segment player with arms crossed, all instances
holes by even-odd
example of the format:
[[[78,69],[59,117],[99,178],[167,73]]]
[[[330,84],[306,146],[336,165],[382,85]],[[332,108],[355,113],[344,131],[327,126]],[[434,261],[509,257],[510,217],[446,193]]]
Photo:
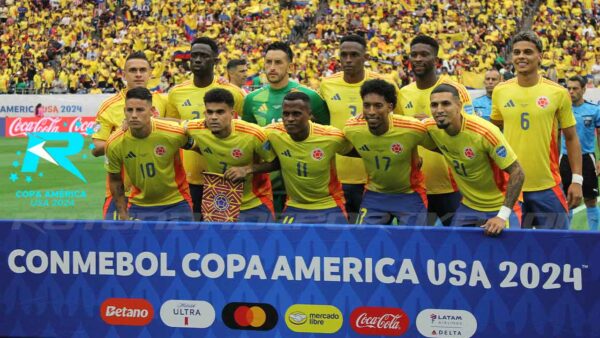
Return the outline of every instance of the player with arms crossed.
[[[364,82],[360,90],[362,101],[362,114],[347,121],[344,131],[345,136],[353,145],[362,158],[368,177],[368,181],[356,224],[391,224],[394,217],[399,225],[427,225],[427,202],[423,176],[420,170],[417,146],[429,139],[424,124],[413,118],[392,114],[397,102],[395,86],[383,80],[375,79]]]
[[[358,35],[347,35],[340,40],[340,61],[342,65],[343,71],[322,79],[319,91],[326,102],[331,116],[331,125],[339,129],[343,129],[347,120],[360,114],[362,103],[360,93],[360,87],[366,80],[375,79],[384,79],[383,75],[365,69],[365,63],[368,59],[365,39]],[[367,181],[367,176],[364,165],[361,159],[351,157],[337,156],[336,165],[339,177],[342,183],[346,200],[346,205],[351,221],[354,221],[359,211],[364,191],[364,185]],[[394,112],[401,113],[400,109],[396,107]]]
[[[128,56],[125,62],[123,73],[123,78],[126,84],[126,89],[110,97],[102,103],[96,116],[96,124],[98,128],[92,136],[94,147],[91,152],[96,157],[105,155],[105,149],[106,143],[109,137],[113,132],[121,127],[125,118],[124,110],[125,108],[125,95],[128,90],[138,87],[146,88],[152,72],[151,66],[146,56],[143,52],[135,52]],[[116,219],[117,214],[115,205],[110,190],[108,176],[106,183],[105,201],[103,208],[103,219]],[[164,116],[166,112],[166,101],[160,94],[156,93],[152,95],[152,105],[155,109],[155,113],[159,116]],[[128,177],[125,175],[124,181],[127,197],[129,194],[131,185]]]
[[[345,211],[343,190],[337,176],[335,165],[335,154],[348,154],[353,149],[351,144],[345,139],[343,133],[337,128],[321,125],[311,122],[310,99],[307,94],[300,92],[291,92],[284,97],[282,114],[283,122],[269,125],[265,130],[268,140],[279,160],[288,199],[282,217],[284,223],[347,223],[347,216]]]
[[[577,134],[581,144],[582,151],[583,191],[584,202],[586,206],[588,223],[590,230],[598,230],[598,226],[600,221],[600,214],[597,206],[598,188],[598,181],[597,174],[600,173],[600,162],[595,161],[595,149],[597,140],[597,134],[600,130],[600,107],[584,100],[583,96],[585,92],[586,79],[579,75],[570,78],[567,82],[567,86],[573,105],[573,110],[577,124],[576,125]],[[561,146],[560,171],[563,184],[563,189],[566,195],[573,179],[569,162],[568,153],[564,138],[561,139]]]
[[[434,88],[443,83],[448,83],[458,88],[463,106],[467,113],[474,113],[469,94],[463,86],[453,81],[448,76],[437,76],[436,68],[439,45],[436,40],[428,36],[421,35],[416,37],[411,41],[409,58],[412,65],[416,81],[406,86],[401,89],[398,104],[404,115],[415,117],[421,120],[432,116],[430,109],[430,95]],[[440,154],[421,148],[420,151],[423,161],[422,169],[424,174],[427,193],[429,218],[428,223],[433,225],[438,217],[445,226],[450,225],[453,214],[460,204],[461,197],[450,170],[444,159]]]
[[[243,108],[244,93],[241,89],[231,84],[220,84],[214,73],[214,68],[218,60],[218,47],[215,41],[207,37],[201,37],[194,40],[191,44],[191,53],[190,64],[193,75],[193,79],[184,82],[174,87],[169,91],[166,117],[182,120],[200,119],[204,117],[205,106],[203,99],[205,93],[214,88],[222,88],[231,92],[234,98],[234,113],[241,113]],[[194,151],[183,151],[184,166],[189,184],[193,203],[195,220],[201,220],[201,204],[203,188],[202,172],[206,170],[206,161],[200,154]]]
[[[194,140],[186,135],[183,128],[171,122],[152,119],[155,110],[152,105],[152,94],[146,88],[138,87],[128,91],[126,97],[125,114],[129,130],[119,130],[112,134],[106,143],[106,162],[105,167],[109,174],[110,189],[115,202],[119,219],[126,220],[131,218],[143,220],[192,221],[191,197],[180,157],[180,148],[191,148]],[[125,197],[123,180],[120,173],[123,166],[130,179],[132,186],[128,207]]]
[[[266,136],[260,127],[244,121],[233,119],[234,98],[230,92],[221,88],[216,88],[207,92],[204,97],[204,101],[206,109],[204,119],[198,120],[192,120],[187,123],[187,132],[194,138],[199,152],[203,155],[207,163],[206,172],[223,173],[226,178],[235,182],[244,180],[244,189],[238,222],[268,222],[274,218],[274,213],[269,175],[265,173],[278,166],[271,163],[276,157],[272,150],[265,144]]]
[[[507,224],[514,228],[520,228],[518,200],[525,176],[515,154],[498,128],[480,117],[463,113],[459,91],[450,84],[441,84],[432,91],[430,103],[434,120],[430,119],[424,121],[430,136],[450,167],[453,168],[455,178],[463,198],[453,218],[451,226],[482,226],[488,235],[498,235]],[[513,207],[517,212],[513,213]]]
[[[519,158],[525,174],[525,181],[523,187],[523,215],[522,226],[526,228],[568,229],[568,209],[578,206],[582,200],[581,150],[575,127],[576,122],[572,112],[571,101],[568,91],[561,86],[540,76],[538,71],[542,56],[542,43],[533,31],[526,31],[516,34],[512,39],[512,61],[517,73],[517,77],[499,84],[494,90],[492,96],[492,112],[491,119],[497,126],[503,126],[505,137]],[[572,183],[569,187],[566,200],[561,187],[561,179],[559,171],[558,131],[560,127],[562,130],[569,155],[568,159],[572,172]]]

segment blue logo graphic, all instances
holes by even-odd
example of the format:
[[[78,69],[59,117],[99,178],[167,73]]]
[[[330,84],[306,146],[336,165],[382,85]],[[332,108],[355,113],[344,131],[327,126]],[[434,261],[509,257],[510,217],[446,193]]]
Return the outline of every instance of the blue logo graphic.
[[[496,149],[496,153],[499,157],[504,158],[507,156],[507,148],[506,150],[505,146],[500,146],[500,147]]]
[[[30,173],[36,173],[40,158],[59,166],[63,168],[87,184],[86,179],[67,157],[78,154],[82,149],[84,145],[84,138],[81,134],[69,132],[61,133],[39,132],[41,133],[28,133],[29,140],[21,172]],[[44,147],[47,141],[67,141],[66,147]]]

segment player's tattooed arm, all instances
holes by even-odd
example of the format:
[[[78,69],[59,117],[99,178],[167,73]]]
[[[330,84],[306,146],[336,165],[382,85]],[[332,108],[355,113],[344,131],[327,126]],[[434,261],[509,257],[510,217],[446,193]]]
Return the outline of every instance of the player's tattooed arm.
[[[243,181],[247,175],[258,173],[262,173],[275,171],[280,169],[280,163],[278,158],[275,158],[275,160],[268,162],[255,163],[247,166],[239,167],[232,167],[226,170],[224,174],[225,178],[234,182]]]
[[[109,183],[111,194],[113,197],[119,218],[117,219],[123,220],[127,220],[129,219],[127,207],[127,203],[125,197],[124,187],[123,180],[120,173],[109,173]]]
[[[512,209],[517,201],[521,191],[524,182],[525,176],[522,168],[516,159],[511,165],[507,167],[504,171],[508,173],[509,177],[504,203],[503,205],[511,209]]]

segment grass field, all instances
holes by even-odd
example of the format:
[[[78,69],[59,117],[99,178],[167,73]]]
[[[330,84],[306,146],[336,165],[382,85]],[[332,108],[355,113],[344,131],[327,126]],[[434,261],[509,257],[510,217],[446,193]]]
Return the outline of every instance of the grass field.
[[[70,157],[71,161],[81,172],[88,182],[83,182],[63,168],[41,159],[36,173],[22,173],[21,170],[27,146],[27,138],[0,138],[0,193],[0,218],[5,219],[101,219],[101,213],[104,197],[106,175],[103,166],[103,158],[95,158],[90,155],[89,146],[91,140],[87,138],[84,149],[77,155]],[[587,230],[587,219],[585,208],[579,208],[574,215],[572,229]],[[84,192],[86,196],[70,197],[61,197],[56,194],[61,191],[73,191]],[[15,174],[19,177],[13,182],[10,177]],[[27,176],[32,179],[28,183]],[[53,146],[50,142],[46,146]],[[35,196],[38,192],[41,196]]]

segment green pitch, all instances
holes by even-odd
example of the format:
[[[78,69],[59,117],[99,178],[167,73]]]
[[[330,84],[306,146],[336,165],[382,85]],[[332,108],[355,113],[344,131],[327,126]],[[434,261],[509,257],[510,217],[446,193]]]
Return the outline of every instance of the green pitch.
[[[39,164],[37,173],[24,173],[20,172],[23,162],[27,145],[27,138],[0,138],[0,194],[0,218],[5,219],[101,219],[104,197],[106,174],[103,167],[103,157],[99,158],[92,157],[89,148],[91,140],[87,138],[84,149],[77,155],[70,157],[71,161],[81,172],[88,182],[83,182],[63,168],[57,166],[42,159]],[[584,207],[576,211],[573,221],[573,229],[587,230],[587,216]],[[75,196],[67,196],[68,193],[75,193]],[[13,174],[17,175],[16,181]]]

